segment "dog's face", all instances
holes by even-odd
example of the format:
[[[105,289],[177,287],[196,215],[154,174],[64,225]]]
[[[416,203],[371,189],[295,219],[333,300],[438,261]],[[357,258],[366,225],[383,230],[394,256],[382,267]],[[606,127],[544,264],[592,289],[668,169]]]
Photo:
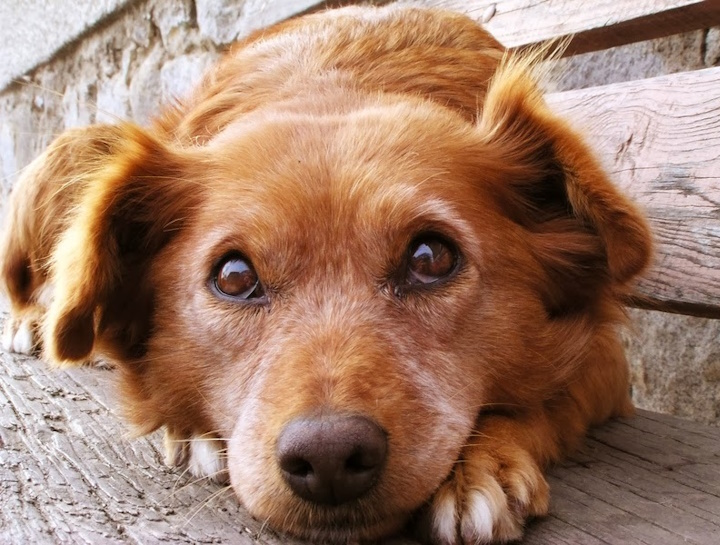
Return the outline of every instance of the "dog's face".
[[[56,253],[57,296],[48,318],[47,344],[55,359],[79,359],[94,345],[120,361],[128,414],[143,432],[165,425],[191,435],[212,433],[226,441],[230,482],[252,514],[280,529],[315,539],[375,538],[398,528],[449,475],[482,410],[514,411],[542,405],[572,374],[592,344],[594,319],[605,311],[607,295],[644,265],[643,225],[630,205],[610,188],[580,142],[540,106],[518,68],[500,77],[487,96],[480,121],[475,124],[437,104],[413,98],[347,98],[343,107],[260,111],[229,125],[203,147],[174,149],[138,129],[129,128],[95,190],[90,190]]]
[[[350,523],[372,537],[397,526],[431,494],[449,472],[470,432],[487,390],[503,367],[525,364],[519,349],[523,327],[537,328],[543,305],[528,283],[512,275],[531,277],[534,265],[515,226],[502,215],[488,188],[508,175],[487,153],[476,130],[458,117],[425,105],[366,108],[346,115],[311,119],[295,116],[259,124],[230,127],[201,153],[202,170],[192,177],[203,197],[184,229],[154,260],[150,274],[156,297],[155,321],[143,379],[165,397],[178,385],[178,404],[194,399],[220,437],[227,437],[230,480],[244,503],[261,518],[302,533],[312,510],[317,537]],[[283,473],[283,443],[298,421],[326,423],[342,417],[361,417],[379,428],[377,443],[364,447],[380,458],[370,491],[354,502],[325,497],[326,509],[312,506],[294,492]],[[309,441],[323,432],[305,429]],[[428,131],[428,114],[437,126]]]
[[[187,373],[200,390],[216,430],[227,439],[231,483],[251,511],[277,525],[303,525],[312,511],[318,536],[349,523],[374,536],[396,526],[431,493],[449,471],[472,426],[485,383],[478,357],[487,341],[475,326],[491,313],[492,299],[482,300],[480,230],[476,229],[479,194],[472,188],[470,166],[454,160],[472,140],[472,133],[446,123],[461,142],[422,132],[423,118],[410,109],[396,108],[362,111],[332,119],[286,119],[252,127],[236,126],[210,145],[203,184],[208,183],[206,198],[186,232],[161,252],[153,267],[153,285],[170,287],[157,291],[157,333],[151,340],[151,352],[164,355],[157,369],[159,383]],[[338,505],[348,483],[322,493],[327,510],[310,504],[294,493],[283,474],[284,450],[306,448],[290,427],[304,420],[306,439],[323,442],[322,431],[312,429],[345,416],[367,419],[340,425],[344,435],[359,433],[358,426],[377,426],[377,438],[360,447],[358,465],[373,465],[370,491],[357,500]]]

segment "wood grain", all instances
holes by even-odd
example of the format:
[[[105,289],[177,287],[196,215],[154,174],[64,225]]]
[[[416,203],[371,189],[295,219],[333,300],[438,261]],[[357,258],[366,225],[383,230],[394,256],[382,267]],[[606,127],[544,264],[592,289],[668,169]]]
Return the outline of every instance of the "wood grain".
[[[597,0],[591,4],[577,0],[505,0],[501,1],[483,0],[430,0],[421,3],[468,13],[479,21],[494,13],[485,26],[506,47],[521,47],[552,39],[574,35],[566,54],[576,54],[670,35],[692,30],[708,28],[720,23],[720,0]]]
[[[720,67],[644,80],[549,95],[548,100],[556,110],[571,119],[601,156],[614,180],[644,208],[651,222],[656,237],[657,249],[653,269],[640,281],[635,302],[638,306],[710,317],[720,317]]]
[[[130,440],[114,413],[113,371],[85,368],[69,371],[51,371],[38,359],[1,354],[0,365],[0,543],[161,544],[168,543],[301,544],[274,533],[248,515],[231,494],[219,486],[168,470],[163,464],[159,436]],[[551,516],[530,523],[524,545],[579,544],[666,544],[683,543],[709,545],[720,543],[720,430],[642,411],[636,418],[614,422],[595,430],[581,453],[549,474],[552,491]],[[396,539],[386,543],[411,545],[411,541]]]

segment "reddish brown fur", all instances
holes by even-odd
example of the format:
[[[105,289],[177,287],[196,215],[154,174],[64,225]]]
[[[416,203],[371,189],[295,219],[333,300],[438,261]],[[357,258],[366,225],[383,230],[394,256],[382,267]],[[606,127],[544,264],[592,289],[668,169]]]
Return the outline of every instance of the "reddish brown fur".
[[[441,11],[391,7],[343,9],[305,17],[258,33],[237,45],[185,103],[160,115],[148,131],[128,124],[68,132],[31,166],[16,189],[4,243],[3,279],[16,317],[36,306],[34,296],[45,282],[55,285],[54,300],[43,320],[45,353],[55,363],[73,363],[99,353],[118,363],[127,415],[142,434],[165,425],[173,438],[213,434],[226,440],[229,476],[237,495],[255,516],[284,531],[314,539],[372,539],[398,530],[418,508],[428,504],[427,539],[447,543],[513,539],[520,534],[524,518],[547,511],[547,485],[540,471],[576,446],[589,426],[630,411],[626,363],[615,329],[622,316],[619,296],[650,259],[650,236],[640,213],[612,186],[581,139],[546,107],[530,75],[533,59],[507,57],[499,44],[468,18]],[[273,455],[279,432],[295,417],[323,412],[366,415],[389,434],[389,458],[378,484],[361,499],[335,507],[316,507],[294,496],[281,478]],[[439,232],[458,246],[462,261],[456,277],[425,290],[405,289],[401,276],[408,244],[421,232]],[[267,306],[248,306],[220,299],[207,287],[215,262],[232,249],[250,258],[269,296]],[[485,508],[493,524],[483,527]]]

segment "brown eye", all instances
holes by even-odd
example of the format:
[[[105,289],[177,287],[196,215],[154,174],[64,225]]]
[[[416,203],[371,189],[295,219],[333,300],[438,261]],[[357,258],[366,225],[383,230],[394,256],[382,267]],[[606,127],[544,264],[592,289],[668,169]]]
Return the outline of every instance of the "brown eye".
[[[238,255],[232,255],[223,259],[218,266],[214,278],[214,288],[223,295],[236,299],[245,300],[255,299],[265,296],[257,274],[248,260]]]
[[[456,252],[450,244],[435,236],[429,235],[415,240],[409,247],[408,275],[407,281],[411,284],[431,284],[446,277],[456,270],[457,259]]]

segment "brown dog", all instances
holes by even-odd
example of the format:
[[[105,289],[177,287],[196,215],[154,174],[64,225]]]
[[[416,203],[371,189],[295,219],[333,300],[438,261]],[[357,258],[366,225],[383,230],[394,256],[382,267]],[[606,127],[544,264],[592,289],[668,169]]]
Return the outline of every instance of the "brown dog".
[[[57,364],[74,364],[97,354],[117,362],[127,414],[141,434],[166,426],[169,462],[188,463],[197,475],[227,475],[237,495],[251,513],[280,530],[311,539],[344,542],[396,533],[424,505],[429,516],[427,539],[437,543],[480,543],[518,538],[526,517],[548,512],[548,487],[541,470],[578,444],[588,426],[631,411],[626,364],[615,329],[622,315],[619,295],[650,260],[648,227],[633,205],[615,190],[581,139],[547,109],[531,76],[532,59],[510,55],[468,17],[440,11],[393,6],[384,8],[346,8],[308,16],[265,30],[237,45],[183,104],[159,115],[151,127],[94,126],[65,133],[29,168],[15,189],[3,246],[2,276],[14,310],[5,338],[8,349],[30,351],[36,322],[42,327],[45,356]]]

